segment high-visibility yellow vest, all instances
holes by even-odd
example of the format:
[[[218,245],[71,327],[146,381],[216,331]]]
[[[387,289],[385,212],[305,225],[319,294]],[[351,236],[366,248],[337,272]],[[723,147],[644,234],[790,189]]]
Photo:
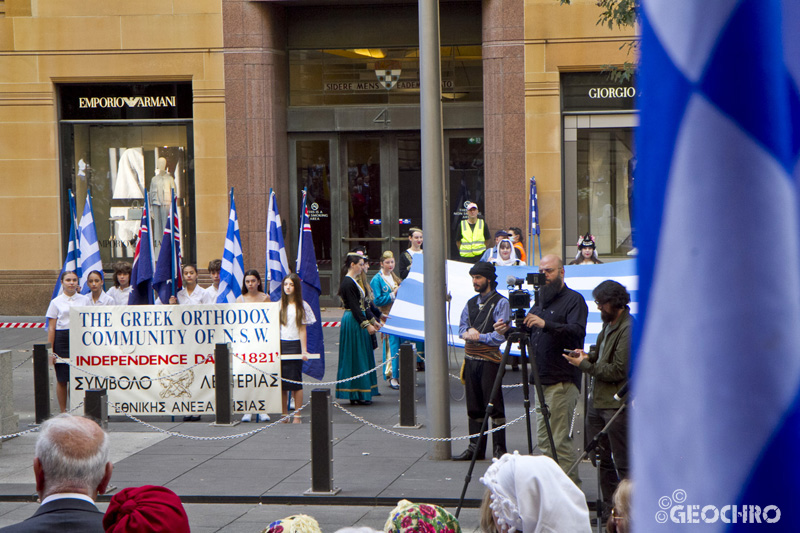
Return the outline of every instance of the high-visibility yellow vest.
[[[472,257],[482,255],[486,248],[485,241],[486,241],[484,228],[485,226],[483,219],[477,219],[473,231],[467,219],[461,221],[461,243],[459,252],[462,257]]]

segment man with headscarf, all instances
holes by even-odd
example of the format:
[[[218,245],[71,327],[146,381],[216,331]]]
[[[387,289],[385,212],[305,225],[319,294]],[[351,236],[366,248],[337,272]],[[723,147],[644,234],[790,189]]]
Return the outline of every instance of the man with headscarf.
[[[478,262],[469,270],[474,289],[478,294],[468,301],[461,315],[459,330],[460,337],[465,340],[465,355],[462,377],[465,386],[469,433],[473,435],[480,432],[488,403],[493,400],[493,407],[490,413],[494,428],[505,424],[505,416],[502,390],[498,390],[498,398],[490,398],[493,385],[500,367],[501,355],[498,347],[505,341],[503,335],[494,331],[493,324],[501,321],[508,322],[510,318],[510,310],[508,300],[496,292],[496,274],[494,265],[486,262]],[[472,437],[468,449],[452,459],[458,461],[468,461],[475,457],[479,460],[484,459],[486,439],[478,446],[478,437]],[[506,452],[505,429],[492,432],[494,457],[499,457]]]
[[[104,531],[102,522],[103,516],[94,503],[98,494],[103,494],[109,483],[113,467],[109,459],[109,440],[107,434],[93,420],[63,413],[44,422],[41,426],[36,444],[33,465],[36,482],[36,490],[42,503],[33,516],[20,523],[0,529],[4,533],[26,532],[30,533],[58,531],[87,533]]]

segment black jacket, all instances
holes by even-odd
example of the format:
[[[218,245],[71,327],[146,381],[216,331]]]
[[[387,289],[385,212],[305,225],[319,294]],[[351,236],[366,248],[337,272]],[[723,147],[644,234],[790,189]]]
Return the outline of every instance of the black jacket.
[[[563,382],[573,382],[580,390],[581,370],[568,362],[562,355],[564,349],[583,348],[588,314],[588,309],[583,295],[565,286],[545,307],[535,306],[529,312],[544,319],[546,325],[543,329],[532,327],[531,339],[542,384],[551,385]],[[533,375],[529,381],[533,384]]]
[[[65,498],[52,501],[40,506],[34,515],[20,523],[0,529],[1,533],[14,533],[19,532],[31,533],[70,532],[83,533],[104,532],[102,521],[104,515],[92,504],[83,500],[72,498]]]

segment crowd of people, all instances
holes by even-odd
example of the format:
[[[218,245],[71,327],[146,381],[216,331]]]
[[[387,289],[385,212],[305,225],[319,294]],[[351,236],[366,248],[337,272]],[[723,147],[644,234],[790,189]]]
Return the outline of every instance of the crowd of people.
[[[463,260],[474,264],[469,272],[476,295],[468,301],[461,314],[459,334],[466,344],[461,379],[465,387],[469,433],[473,435],[466,450],[452,459],[461,461],[485,459],[486,435],[479,436],[488,415],[492,422],[492,456],[495,460],[481,480],[486,486],[482,524],[482,531],[590,531],[589,517],[577,470],[571,467],[578,459],[571,429],[584,373],[588,379],[587,435],[600,435],[596,456],[603,503],[598,515],[610,531],[627,531],[630,501],[627,411],[618,395],[627,382],[631,331],[630,296],[625,287],[612,280],[603,281],[592,293],[604,324],[595,344],[587,353],[583,350],[588,311],[584,297],[566,285],[563,259],[549,254],[539,261],[539,271],[544,277],[537,302],[522,320],[531,337],[531,356],[535,359],[544,398],[537,421],[538,457],[507,454],[503,394],[490,397],[501,366],[500,348],[512,330],[508,300],[497,292],[496,267],[526,264],[521,229],[497,230],[492,248],[487,225],[478,217],[475,203],[467,205],[468,218],[460,224],[458,246]],[[396,259],[391,251],[382,252],[379,272],[368,279],[369,260],[364,247],[356,247],[345,256],[338,293],[345,311],[341,321],[336,396],[355,405],[370,405],[379,392],[374,350],[381,347],[385,378],[392,389],[399,388],[397,354],[402,338],[380,333],[403,282],[408,278],[414,258],[422,254],[423,231],[415,227],[408,232],[409,247]],[[51,302],[46,315],[49,321],[48,340],[54,348],[59,406],[65,412],[69,367],[58,360],[69,358],[69,308],[77,305],[125,305],[130,291],[131,266],[121,262],[114,267],[114,287],[104,294],[102,272],[88,274],[89,295],[78,294],[78,279],[74,272],[65,272],[60,280],[64,291]],[[288,404],[302,405],[302,361],[308,358],[306,327],[314,322],[314,314],[302,298],[301,279],[292,273],[283,280],[280,302],[280,353],[291,356],[281,360],[283,416],[288,423]],[[111,465],[107,460],[107,439],[95,423],[62,414],[43,425],[40,437],[42,449],[53,449],[56,436],[76,430],[93,450],[93,465],[103,469],[101,477],[87,479],[69,508],[57,497],[59,512],[79,513],[79,519],[96,522],[98,512],[86,506],[103,490],[111,474]],[[421,521],[432,524],[433,531],[460,531],[457,520],[443,509],[403,501],[390,516],[384,531],[411,531]],[[183,288],[167,303],[181,305],[214,303],[219,287],[220,260],[208,264],[214,283],[206,289],[197,284],[197,268],[189,263],[182,266]],[[43,463],[56,455],[40,456],[38,442],[34,467],[43,510],[53,506],[52,479]],[[257,269],[246,271],[239,303],[269,302]],[[174,498],[157,487],[144,487],[137,491],[124,491],[115,496],[139,502],[174,502]],[[576,257],[570,264],[600,264],[593,235],[581,236]],[[296,516],[271,524],[265,531],[315,531],[313,518]],[[122,500],[108,509],[103,524],[122,509],[131,509],[135,505]],[[179,500],[167,515],[182,523],[186,517]],[[28,520],[46,522],[43,511]],[[269,421],[268,415],[261,413],[258,421]],[[128,522],[145,519],[126,515]]]

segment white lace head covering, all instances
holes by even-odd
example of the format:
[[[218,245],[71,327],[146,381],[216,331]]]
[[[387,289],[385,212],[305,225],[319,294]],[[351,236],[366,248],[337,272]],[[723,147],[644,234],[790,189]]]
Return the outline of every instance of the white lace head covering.
[[[501,529],[504,525],[509,533],[519,532],[526,533],[554,533],[558,532],[591,533],[589,514],[584,495],[581,491],[553,460],[545,456],[522,456],[516,451],[512,454],[505,454],[499,459],[494,459],[492,464],[480,480],[491,492],[491,508]]]

